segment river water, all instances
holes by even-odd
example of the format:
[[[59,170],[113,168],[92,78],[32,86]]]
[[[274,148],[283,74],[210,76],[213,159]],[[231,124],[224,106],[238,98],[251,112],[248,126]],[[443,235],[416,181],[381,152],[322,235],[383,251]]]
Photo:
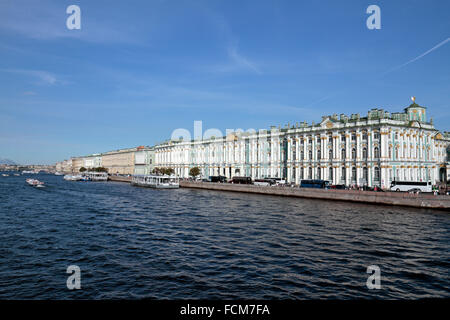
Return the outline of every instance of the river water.
[[[47,184],[46,188],[38,189],[26,185],[24,176],[0,177],[0,299],[115,299],[119,298],[190,299],[395,299],[437,297],[450,297],[450,213],[441,211],[371,205],[190,189],[160,190],[133,187],[125,183],[66,182],[61,176],[41,174],[36,177]],[[72,264],[81,269],[81,290],[69,290],[66,285],[67,269]],[[381,273],[381,289],[367,289],[366,282],[370,275],[366,272],[369,265],[379,266]]]

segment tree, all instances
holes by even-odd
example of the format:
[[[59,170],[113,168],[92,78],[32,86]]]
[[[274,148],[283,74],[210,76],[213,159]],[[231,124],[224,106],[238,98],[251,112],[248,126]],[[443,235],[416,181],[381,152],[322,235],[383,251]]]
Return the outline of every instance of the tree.
[[[155,167],[152,171],[153,174],[160,175],[171,175],[175,173],[175,172],[173,168],[161,168]]]
[[[196,177],[200,174],[200,169],[198,167],[194,167],[190,169],[189,174],[191,176],[195,178]]]
[[[173,175],[175,171],[174,170],[173,168],[165,168],[164,170],[164,174],[169,175]]]
[[[85,168],[85,167],[81,167],[79,170],[79,172],[84,172],[88,170]]]

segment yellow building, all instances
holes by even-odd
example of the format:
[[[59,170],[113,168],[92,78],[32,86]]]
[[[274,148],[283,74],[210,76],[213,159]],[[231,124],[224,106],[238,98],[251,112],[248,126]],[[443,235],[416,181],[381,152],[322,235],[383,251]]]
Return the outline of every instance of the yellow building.
[[[72,162],[72,172],[76,173],[80,172],[80,168],[84,166],[84,159],[81,157],[74,157],[76,158],[71,158]]]
[[[101,154],[102,159],[101,160],[102,166],[107,169],[109,174],[123,174],[130,175],[134,174],[135,160],[135,156],[136,148],[131,148],[127,149],[124,149],[113,151],[106,152]]]

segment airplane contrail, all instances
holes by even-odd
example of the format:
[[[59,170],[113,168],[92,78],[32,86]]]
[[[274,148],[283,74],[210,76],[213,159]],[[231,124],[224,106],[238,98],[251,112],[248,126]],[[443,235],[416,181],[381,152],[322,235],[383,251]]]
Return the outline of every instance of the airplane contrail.
[[[447,38],[447,39],[441,42],[432,48],[428,50],[427,51],[411,60],[407,61],[407,62],[395,67],[388,71],[382,74],[385,75],[399,69],[418,60],[432,52],[445,44],[450,41],[450,38]]]

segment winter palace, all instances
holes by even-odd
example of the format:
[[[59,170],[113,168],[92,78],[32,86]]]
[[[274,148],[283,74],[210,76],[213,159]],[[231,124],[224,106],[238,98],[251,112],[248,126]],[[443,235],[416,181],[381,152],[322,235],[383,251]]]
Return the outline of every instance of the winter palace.
[[[371,109],[365,117],[358,114],[324,116],[320,123],[308,124],[304,122],[256,132],[234,132],[223,137],[202,138],[189,141],[172,139],[154,147],[155,167],[172,167],[180,177],[188,177],[190,167],[199,167],[203,177],[221,175],[230,178],[234,176],[249,176],[253,178],[276,177],[282,178],[291,183],[299,184],[301,179],[321,179],[330,181],[334,184],[379,186],[387,189],[392,180],[411,181],[430,181],[434,183],[448,180],[450,175],[449,157],[450,133],[446,132],[442,133],[435,129],[432,120],[427,120],[426,109],[414,102],[402,112],[390,113],[382,109]]]

